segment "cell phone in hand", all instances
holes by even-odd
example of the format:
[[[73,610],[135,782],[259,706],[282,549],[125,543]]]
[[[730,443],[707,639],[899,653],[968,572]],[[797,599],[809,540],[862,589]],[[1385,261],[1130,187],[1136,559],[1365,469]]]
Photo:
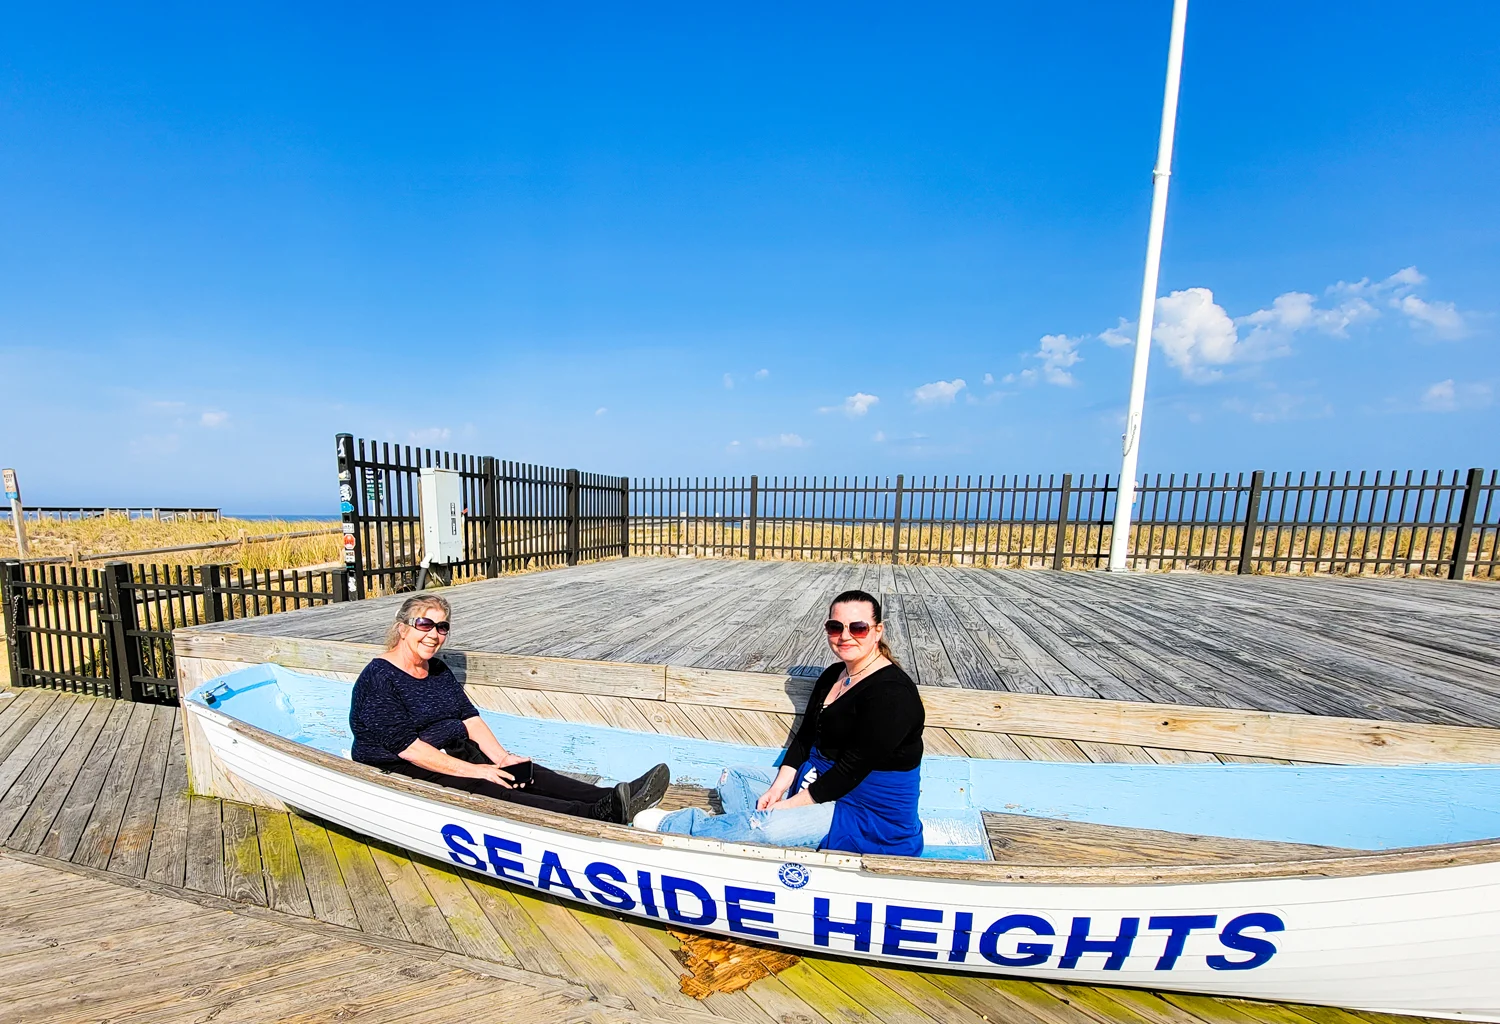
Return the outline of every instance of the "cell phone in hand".
[[[512,785],[518,788],[524,788],[532,784],[534,780],[534,769],[532,760],[526,760],[502,767],[501,770],[511,775],[513,780]]]

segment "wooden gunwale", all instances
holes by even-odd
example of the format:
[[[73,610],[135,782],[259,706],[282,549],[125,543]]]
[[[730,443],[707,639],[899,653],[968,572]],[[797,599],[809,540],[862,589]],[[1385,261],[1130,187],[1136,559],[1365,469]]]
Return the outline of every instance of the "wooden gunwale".
[[[1198,883],[1309,877],[1353,877],[1476,865],[1500,862],[1500,839],[1360,853],[1326,858],[1276,862],[1226,864],[1221,862],[1176,865],[1040,866],[996,862],[948,861],[874,855],[825,854],[757,844],[728,844],[691,837],[644,832],[625,826],[587,820],[514,804],[497,805],[495,801],[388,773],[292,741],[185,699],[185,713],[210,716],[224,727],[279,752],[359,780],[384,786],[427,800],[563,832],[641,846],[666,846],[716,853],[737,853],[863,869],[879,875],[1010,884],[1126,885]]]

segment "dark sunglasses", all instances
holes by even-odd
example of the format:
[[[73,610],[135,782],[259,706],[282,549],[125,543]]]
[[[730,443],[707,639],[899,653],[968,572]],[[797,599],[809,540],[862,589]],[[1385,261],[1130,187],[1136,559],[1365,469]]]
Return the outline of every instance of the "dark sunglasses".
[[[449,621],[437,621],[424,617],[417,617],[405,621],[411,626],[417,630],[424,633],[435,629],[439,635],[445,636],[449,634],[451,626]]]
[[[869,623],[860,621],[845,624],[833,618],[824,623],[825,631],[829,637],[840,637],[846,628],[851,636],[856,639],[861,639],[868,635],[873,626]]]

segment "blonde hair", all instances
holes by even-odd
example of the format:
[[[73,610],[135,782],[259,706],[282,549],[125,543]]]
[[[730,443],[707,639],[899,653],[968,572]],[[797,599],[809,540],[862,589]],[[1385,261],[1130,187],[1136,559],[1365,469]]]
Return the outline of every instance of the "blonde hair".
[[[840,594],[831,601],[829,607],[830,615],[835,605],[843,603],[868,603],[872,608],[875,625],[883,625],[882,608],[879,600],[867,592],[860,590],[850,590]],[[883,633],[877,645],[879,654],[894,664],[899,666],[899,661],[895,656]]]
[[[407,598],[401,605],[394,620],[388,629],[385,639],[385,647],[387,651],[394,649],[401,640],[403,628],[417,609],[431,607],[440,608],[444,618],[451,618],[451,607],[443,597],[426,594],[416,594]]]

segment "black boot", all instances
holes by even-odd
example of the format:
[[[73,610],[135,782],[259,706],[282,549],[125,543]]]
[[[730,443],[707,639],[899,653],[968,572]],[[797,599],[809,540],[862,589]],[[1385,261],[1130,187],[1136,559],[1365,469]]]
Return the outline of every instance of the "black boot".
[[[626,823],[633,821],[634,817],[642,811],[654,806],[662,800],[670,783],[670,771],[666,763],[659,763],[641,776],[626,785],[628,789],[626,812]]]

